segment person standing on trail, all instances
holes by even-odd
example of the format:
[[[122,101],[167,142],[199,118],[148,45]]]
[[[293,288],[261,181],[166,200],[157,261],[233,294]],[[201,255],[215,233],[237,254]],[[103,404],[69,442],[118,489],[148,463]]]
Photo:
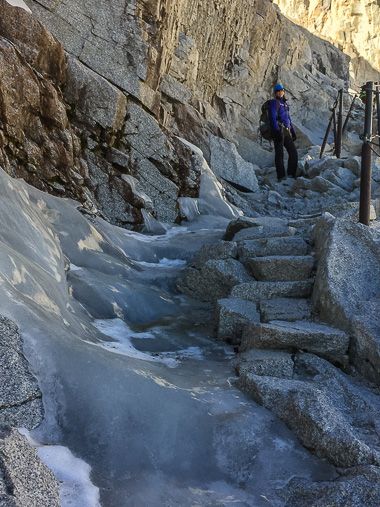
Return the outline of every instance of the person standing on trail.
[[[283,180],[286,176],[284,164],[284,146],[289,154],[287,175],[295,178],[298,164],[298,154],[294,142],[296,139],[296,134],[291,119],[283,85],[278,82],[274,87],[274,99],[269,101],[269,118],[272,136],[274,142],[275,154],[275,163],[278,181]]]

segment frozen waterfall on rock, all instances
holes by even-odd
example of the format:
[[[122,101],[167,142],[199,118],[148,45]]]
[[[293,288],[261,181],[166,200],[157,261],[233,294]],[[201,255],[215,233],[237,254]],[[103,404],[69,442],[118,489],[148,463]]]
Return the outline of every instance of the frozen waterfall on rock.
[[[119,228],[97,218],[81,213],[76,202],[51,196],[9,176],[0,170],[0,183],[2,226],[0,230],[0,295],[3,313],[19,324],[25,343],[25,352],[40,382],[46,411],[44,423],[31,433],[41,457],[54,471],[62,483],[62,505],[146,506],[240,505],[251,506],[280,505],[274,492],[295,475],[317,480],[335,476],[333,468],[304,449],[288,429],[273,414],[249,400],[230,383],[234,375],[231,364],[232,348],[212,340],[209,307],[176,292],[175,281],[186,262],[200,246],[220,238],[228,221],[239,212],[223,200],[211,171],[205,173],[203,182],[212,198],[196,203],[200,211],[192,221],[168,228],[165,235],[144,235]]]

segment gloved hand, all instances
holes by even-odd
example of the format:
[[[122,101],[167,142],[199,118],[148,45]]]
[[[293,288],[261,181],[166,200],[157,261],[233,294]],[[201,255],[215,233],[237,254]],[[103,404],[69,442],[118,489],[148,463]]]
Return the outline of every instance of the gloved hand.
[[[295,133],[296,132],[292,132],[292,140],[295,141],[296,141],[297,137]]]

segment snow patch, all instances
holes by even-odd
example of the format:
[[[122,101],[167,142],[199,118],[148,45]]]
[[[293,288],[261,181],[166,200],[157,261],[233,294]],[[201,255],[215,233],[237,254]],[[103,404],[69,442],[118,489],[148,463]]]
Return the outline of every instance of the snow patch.
[[[37,451],[38,455],[42,461],[53,473],[60,484],[60,498],[62,507],[100,507],[100,500],[99,489],[90,480],[91,468],[86,462],[73,455],[69,448],[58,445],[45,445],[41,444],[32,437],[30,432],[24,428],[20,428],[19,431]]]

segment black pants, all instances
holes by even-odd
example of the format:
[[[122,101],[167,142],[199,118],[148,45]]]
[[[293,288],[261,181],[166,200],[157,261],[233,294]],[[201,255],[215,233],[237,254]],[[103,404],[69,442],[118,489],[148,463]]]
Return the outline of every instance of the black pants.
[[[288,176],[293,176],[295,178],[298,164],[298,153],[289,130],[284,128],[282,131],[281,135],[274,136],[275,159],[275,163],[277,175],[278,179],[283,178],[286,176],[284,164],[284,146],[287,151],[289,156],[288,163],[288,170],[287,172]]]

